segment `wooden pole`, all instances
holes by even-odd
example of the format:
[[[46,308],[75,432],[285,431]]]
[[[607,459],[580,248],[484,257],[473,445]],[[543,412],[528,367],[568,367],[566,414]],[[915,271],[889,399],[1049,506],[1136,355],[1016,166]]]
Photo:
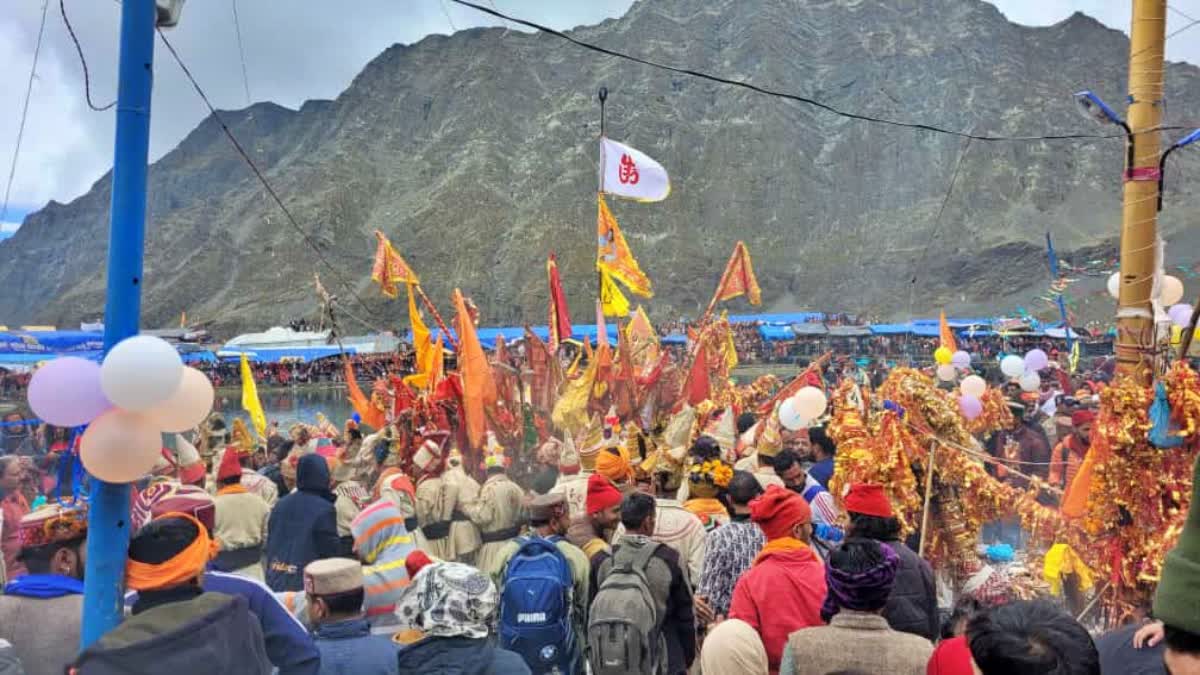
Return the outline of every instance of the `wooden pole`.
[[[1133,0],[1128,83],[1129,104],[1127,123],[1132,137],[1131,164],[1126,167],[1121,245],[1119,299],[1117,316],[1116,363],[1117,372],[1130,377],[1143,386],[1151,384],[1155,370],[1156,334],[1151,298],[1158,260],[1157,199],[1160,151],[1160,126],[1163,106],[1164,52],[1167,0]]]
[[[922,516],[921,536],[919,541],[918,556],[923,557],[924,552],[928,536],[929,527],[930,507],[932,491],[936,442],[930,444],[928,460],[926,468],[926,475],[924,501]]]
[[[439,312],[425,293],[420,285],[416,283],[415,288],[418,295],[427,309],[428,309],[442,332],[454,347],[457,352],[459,348],[459,343],[453,333],[448,329]]]

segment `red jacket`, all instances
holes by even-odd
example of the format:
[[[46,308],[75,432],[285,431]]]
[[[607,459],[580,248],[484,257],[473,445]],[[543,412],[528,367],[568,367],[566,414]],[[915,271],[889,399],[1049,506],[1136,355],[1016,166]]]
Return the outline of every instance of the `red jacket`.
[[[772,675],[778,673],[782,655],[789,634],[799,629],[825,625],[819,614],[827,593],[824,565],[811,548],[779,552],[768,552],[745,573],[736,584],[730,607],[729,618],[745,621],[759,633],[764,643]]]

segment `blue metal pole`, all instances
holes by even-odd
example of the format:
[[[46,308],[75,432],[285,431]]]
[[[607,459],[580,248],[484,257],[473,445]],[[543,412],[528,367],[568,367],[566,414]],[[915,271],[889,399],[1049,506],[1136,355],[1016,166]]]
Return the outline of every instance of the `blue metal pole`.
[[[1060,311],[1060,314],[1064,327],[1067,344],[1068,354],[1073,348],[1073,342],[1072,331],[1064,299],[1065,289],[1056,293],[1057,298],[1056,303]],[[1059,281],[1059,266],[1057,257],[1053,245],[1050,232],[1046,232],[1046,237],[1051,278],[1053,283]]]
[[[105,322],[105,351],[139,331],[140,300],[146,205],[146,187],[156,11],[155,0],[124,0],[122,4],[118,93],[114,160],[112,183]],[[125,564],[128,550],[131,490],[128,484],[110,484],[93,479],[91,488],[81,638],[81,648],[86,648],[119,623],[122,617]]]

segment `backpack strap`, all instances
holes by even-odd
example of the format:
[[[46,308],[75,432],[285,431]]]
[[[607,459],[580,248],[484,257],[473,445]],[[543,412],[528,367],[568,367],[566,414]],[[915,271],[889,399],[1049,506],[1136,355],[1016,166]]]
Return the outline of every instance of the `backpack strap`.
[[[628,570],[633,571],[638,571],[644,573],[648,566],[649,562],[656,552],[661,544],[657,542],[650,542],[636,550],[631,557],[627,559]]]

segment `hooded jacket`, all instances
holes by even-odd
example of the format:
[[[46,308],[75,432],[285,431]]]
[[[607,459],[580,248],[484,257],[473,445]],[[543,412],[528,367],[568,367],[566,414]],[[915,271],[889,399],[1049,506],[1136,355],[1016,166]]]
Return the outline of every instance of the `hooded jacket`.
[[[312,561],[337,556],[340,550],[334,503],[336,499],[330,488],[330,474],[324,458],[314,454],[301,456],[298,462],[296,491],[280,499],[272,510],[268,522],[268,536],[265,548],[267,585],[276,592],[303,590],[303,568]]]
[[[463,637],[427,639],[400,650],[398,664],[401,675],[420,673],[424,675],[530,675],[531,671],[519,655],[491,645],[487,639],[475,639]]]
[[[824,565],[812,548],[807,546],[799,549],[762,553],[760,557],[736,584],[730,607],[729,618],[741,619],[761,634],[768,657],[770,673],[778,673],[783,651],[789,635],[799,629],[825,625],[819,614],[827,592]]]
[[[920,636],[932,642],[937,638],[940,630],[935,584],[931,566],[901,541],[894,540],[881,543],[892,548],[900,560],[894,584],[883,615],[894,630]]]

